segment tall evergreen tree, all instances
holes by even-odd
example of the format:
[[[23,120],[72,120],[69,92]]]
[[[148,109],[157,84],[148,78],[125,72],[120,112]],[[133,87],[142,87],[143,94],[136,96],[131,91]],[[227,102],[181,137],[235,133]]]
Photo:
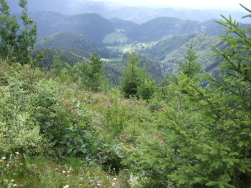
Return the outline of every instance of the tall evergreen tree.
[[[65,63],[60,60],[60,57],[57,51],[56,54],[54,56],[53,64],[53,68],[51,70],[52,75],[55,77],[60,77],[61,74],[64,67],[64,65]]]
[[[17,31],[19,30],[19,26],[17,22],[17,17],[13,15],[10,14],[10,8],[6,1],[7,0],[2,0],[0,1],[1,5],[0,10],[1,11],[0,18],[0,52],[1,58],[6,59],[12,58],[14,52],[17,47],[16,38],[17,40]]]
[[[27,4],[27,0],[20,0],[18,4],[23,10],[21,15],[22,25],[19,25],[17,21],[17,16],[11,15],[9,6],[5,0],[0,0],[0,58],[4,59],[11,62],[18,62],[21,64],[26,64],[31,62],[31,57],[34,47],[36,41],[37,29],[36,25],[34,21],[28,17],[27,12],[28,11]]]
[[[125,97],[128,98],[131,96],[133,97],[137,96],[137,89],[141,83],[141,76],[143,69],[138,67],[140,59],[135,52],[133,52],[129,54],[129,58],[127,61],[127,67],[123,69],[124,77],[121,78],[121,89]]]

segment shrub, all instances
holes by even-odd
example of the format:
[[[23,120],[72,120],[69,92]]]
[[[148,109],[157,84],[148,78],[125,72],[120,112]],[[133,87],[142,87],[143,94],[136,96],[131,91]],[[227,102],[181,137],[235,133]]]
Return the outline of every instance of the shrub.
[[[7,86],[0,86],[1,90],[0,101],[0,134],[1,142],[0,149],[0,153],[6,154],[17,151],[25,152],[31,154],[39,153],[43,152],[44,148],[46,144],[46,140],[44,140],[40,133],[40,127],[32,121],[31,115],[30,111],[31,107],[28,103],[29,99],[28,93],[22,89],[23,82],[14,81],[11,85]]]

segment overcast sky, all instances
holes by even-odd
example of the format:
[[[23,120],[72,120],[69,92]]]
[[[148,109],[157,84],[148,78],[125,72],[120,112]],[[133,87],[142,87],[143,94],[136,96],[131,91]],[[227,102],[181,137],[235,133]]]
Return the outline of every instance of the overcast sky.
[[[92,0],[95,1],[108,1],[126,4],[127,5],[135,5],[154,6],[173,6],[177,7],[194,8],[209,8],[230,9],[237,9],[235,10],[242,9],[239,5],[240,4],[242,4],[247,7],[251,9],[251,0]],[[80,1],[82,0],[77,0]]]

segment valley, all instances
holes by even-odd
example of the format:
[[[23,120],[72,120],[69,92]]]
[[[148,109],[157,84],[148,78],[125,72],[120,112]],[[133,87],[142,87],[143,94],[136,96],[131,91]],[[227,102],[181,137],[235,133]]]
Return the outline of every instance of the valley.
[[[38,41],[36,45],[36,50],[48,49],[59,50],[63,53],[67,51],[72,51],[67,55],[81,57],[86,60],[91,52],[97,52],[103,60],[107,68],[107,75],[110,75],[110,80],[117,79],[112,83],[118,83],[119,77],[122,73],[121,67],[125,66],[125,62],[122,55],[135,50],[145,61],[141,61],[140,66],[148,66],[148,72],[152,74],[155,79],[160,83],[164,77],[166,73],[175,72],[177,65],[184,60],[184,55],[189,45],[193,44],[198,54],[198,62],[202,65],[203,69],[209,71],[215,68],[213,65],[217,65],[221,61],[217,58],[212,56],[215,52],[211,46],[216,46],[222,49],[227,47],[217,36],[224,33],[224,27],[217,23],[215,19],[210,20],[203,22],[188,20],[183,20],[171,17],[161,17],[153,19],[141,24],[134,23],[134,22],[117,18],[107,19],[95,13],[91,13],[74,15],[64,15],[54,12],[44,11],[30,13],[31,18],[35,20],[38,26]],[[120,73],[117,75],[108,71],[115,68]],[[68,61],[73,58],[68,58],[67,62],[73,65],[77,61]],[[154,68],[162,71],[150,70],[154,63]],[[247,27],[247,24],[240,24],[241,28]],[[50,64],[47,57],[45,64]]]

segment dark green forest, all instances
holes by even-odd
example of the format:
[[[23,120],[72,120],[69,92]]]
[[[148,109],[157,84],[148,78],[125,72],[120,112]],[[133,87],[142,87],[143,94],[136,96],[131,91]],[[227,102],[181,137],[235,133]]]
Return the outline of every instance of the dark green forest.
[[[222,20],[203,22],[178,20],[178,18],[158,18],[142,24],[138,24],[118,19],[108,20],[96,14],[63,15],[51,12],[30,13],[27,0],[19,0],[18,4],[21,14],[13,14],[7,0],[0,0],[0,188],[18,187],[39,188],[93,188],[97,187],[110,188],[202,188],[206,187],[225,188],[251,188],[251,29],[249,25],[236,22],[231,16],[222,15]],[[244,6],[240,5],[247,12],[243,19],[251,19],[251,10]]]

